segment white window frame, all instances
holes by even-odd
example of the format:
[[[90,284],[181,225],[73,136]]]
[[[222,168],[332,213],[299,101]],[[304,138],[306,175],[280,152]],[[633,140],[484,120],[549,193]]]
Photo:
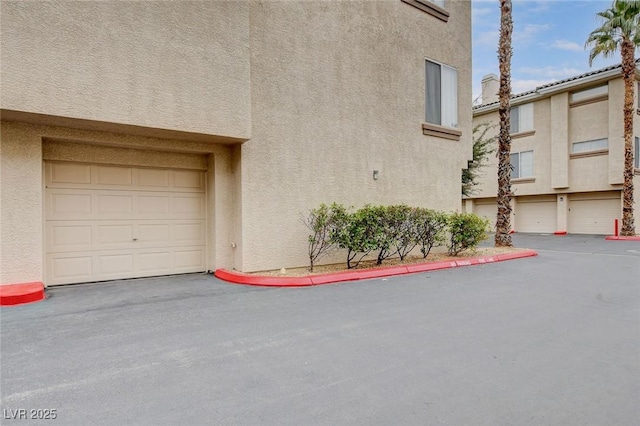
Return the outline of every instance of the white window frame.
[[[534,130],[534,112],[533,103],[526,103],[528,104],[519,105],[511,108],[511,125],[510,132],[514,134],[526,132]]]
[[[449,128],[458,128],[458,72],[456,68],[425,57],[425,119],[426,123]],[[434,81],[435,85],[430,84],[429,75],[429,68],[434,68],[435,66],[439,67],[439,85]],[[453,89],[454,94],[446,95],[442,92]],[[431,94],[432,91],[436,93]]]
[[[447,8],[446,7],[446,0],[425,0],[429,2],[430,2],[443,9]],[[422,0],[418,0],[420,1]]]
[[[591,87],[586,89],[573,92],[570,95],[570,103],[579,103],[586,102],[592,99],[596,99],[608,97],[608,84]]]
[[[511,179],[517,179],[534,178],[534,157],[533,150],[528,150],[526,151],[515,152],[510,154],[511,170]],[[524,163],[522,158],[524,154],[530,155],[530,164]],[[517,156],[517,167],[514,167],[514,160]],[[529,170],[524,171],[528,173],[523,173],[523,169],[527,168],[528,166]]]
[[[571,150],[571,154],[581,154],[600,151],[608,150],[608,138],[600,138],[602,139],[597,139],[585,141],[581,141],[572,143]]]

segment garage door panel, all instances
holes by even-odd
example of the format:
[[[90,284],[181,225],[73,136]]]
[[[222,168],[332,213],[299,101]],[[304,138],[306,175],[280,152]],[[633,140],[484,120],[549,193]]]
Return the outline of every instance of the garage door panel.
[[[47,252],[56,251],[67,251],[90,250],[92,246],[92,226],[88,225],[79,225],[71,222],[48,224],[46,227],[47,241]]]
[[[187,250],[183,251],[175,251],[175,267],[179,269],[185,269],[189,270],[193,268],[199,268],[204,266],[204,250]]]
[[[96,224],[95,226],[97,230],[96,239],[93,245],[92,249],[106,248],[105,245],[114,245],[119,248],[123,245],[128,245],[132,244],[134,236],[134,226],[130,224]]]
[[[82,164],[52,163],[48,171],[48,183],[64,183],[87,184],[91,184],[91,169],[90,165]]]
[[[137,184],[140,186],[170,188],[170,170],[144,169],[137,169]]]
[[[65,218],[65,219],[69,217],[74,218],[90,217],[92,212],[92,196],[88,193],[70,193],[67,191],[55,191],[48,194],[47,212],[50,219]]]
[[[134,257],[133,253],[127,253],[125,254],[108,254],[98,255],[98,268],[99,266],[98,274],[104,277],[108,277],[109,275],[126,273],[127,274],[133,274],[134,270]]]
[[[169,215],[171,211],[170,206],[171,200],[169,195],[155,195],[149,196],[145,195],[141,195],[137,197],[138,204],[137,207],[137,212],[145,215],[152,214],[159,217]]]
[[[173,212],[177,217],[186,218],[199,218],[203,217],[205,210],[205,205],[203,197],[191,196],[173,196]]]
[[[133,172],[132,168],[126,167],[98,166],[94,166],[95,178],[95,183],[98,185],[118,185],[131,186],[133,183]]]
[[[185,188],[200,189],[204,188],[204,183],[203,174],[198,172],[192,171],[173,171],[173,177],[174,181],[173,183],[175,187],[181,188]]]
[[[206,271],[206,204],[204,190],[204,172],[191,171],[93,165],[47,164],[48,181],[67,187],[46,187],[46,250],[47,284],[60,284]],[[88,169],[91,175],[88,185]]]
[[[489,220],[491,230],[495,230],[495,228],[497,217],[497,206],[495,202],[490,204],[476,204],[474,207],[474,213],[479,216],[483,217]]]
[[[556,231],[557,221],[557,205],[555,201],[551,202],[524,202],[518,201],[516,206],[515,219],[515,231],[520,232],[547,233],[552,233]]]
[[[90,279],[94,274],[92,256],[73,255],[70,257],[50,257],[47,263],[49,271],[49,275],[57,281],[52,284],[67,282],[82,282]]]
[[[141,272],[154,272],[159,273],[162,271],[171,271],[173,267],[172,262],[172,253],[169,251],[162,251],[164,252],[141,253],[138,257],[138,261],[139,267]]]
[[[614,233],[614,219],[620,220],[621,214],[621,202],[620,198],[612,198],[608,199],[593,199],[569,200],[568,233],[610,235]]]

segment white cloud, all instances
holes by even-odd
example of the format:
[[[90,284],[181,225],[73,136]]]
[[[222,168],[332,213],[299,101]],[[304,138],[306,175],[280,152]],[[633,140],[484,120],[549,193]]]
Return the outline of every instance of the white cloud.
[[[548,66],[544,67],[521,67],[516,70],[520,73],[531,76],[534,76],[539,79],[541,78],[554,79],[562,79],[570,77],[584,73],[585,71],[580,69],[568,67],[552,66]]]
[[[558,39],[553,41],[551,45],[552,48],[569,51],[576,52],[584,52],[585,50],[583,46],[575,42],[561,39]]]
[[[498,44],[499,32],[498,30],[490,30],[486,31],[480,32],[474,35],[474,46],[489,46],[493,47],[497,49]]]
[[[544,32],[549,30],[552,26],[548,24],[526,24],[523,28],[519,28],[516,23],[513,32],[513,43],[522,45],[531,43],[535,40],[537,35]]]
[[[559,79],[512,79],[511,85],[513,94],[517,94],[528,91],[532,90],[539,86],[557,81]]]

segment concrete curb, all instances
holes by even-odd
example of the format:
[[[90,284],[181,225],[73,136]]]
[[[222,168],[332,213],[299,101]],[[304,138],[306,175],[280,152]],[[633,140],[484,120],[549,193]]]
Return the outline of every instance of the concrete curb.
[[[466,266],[471,266],[529,257],[537,256],[537,252],[533,250],[524,250],[518,252],[454,260],[407,265],[402,265],[380,268],[357,270],[297,277],[280,277],[251,275],[223,269],[216,269],[215,276],[220,279],[235,284],[271,287],[302,287],[351,281],[431,271]]]
[[[37,302],[45,299],[45,295],[44,284],[41,282],[31,282],[29,283],[24,283],[4,285],[0,286],[0,306],[11,306]]]
[[[605,237],[605,240],[616,241],[640,241],[640,236],[609,236]]]

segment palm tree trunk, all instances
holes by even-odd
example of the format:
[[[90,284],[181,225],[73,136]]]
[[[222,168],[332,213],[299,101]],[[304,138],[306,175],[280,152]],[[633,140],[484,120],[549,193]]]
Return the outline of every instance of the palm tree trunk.
[[[511,195],[511,176],[510,153],[511,142],[510,129],[510,102],[511,90],[510,73],[512,52],[511,43],[513,29],[511,0],[500,0],[501,14],[500,36],[498,50],[499,67],[500,71],[499,104],[499,116],[500,126],[498,142],[498,174],[497,215],[495,241],[495,247],[512,246],[512,240],[510,235]]]
[[[631,236],[635,235],[635,231],[633,205],[634,192],[633,183],[634,172],[633,165],[633,147],[632,143],[633,133],[633,112],[635,69],[635,62],[634,55],[635,47],[632,41],[628,39],[624,39],[621,45],[622,69],[624,84],[624,141],[625,145],[624,158],[624,176],[622,197],[623,201],[623,206],[621,236]]]

